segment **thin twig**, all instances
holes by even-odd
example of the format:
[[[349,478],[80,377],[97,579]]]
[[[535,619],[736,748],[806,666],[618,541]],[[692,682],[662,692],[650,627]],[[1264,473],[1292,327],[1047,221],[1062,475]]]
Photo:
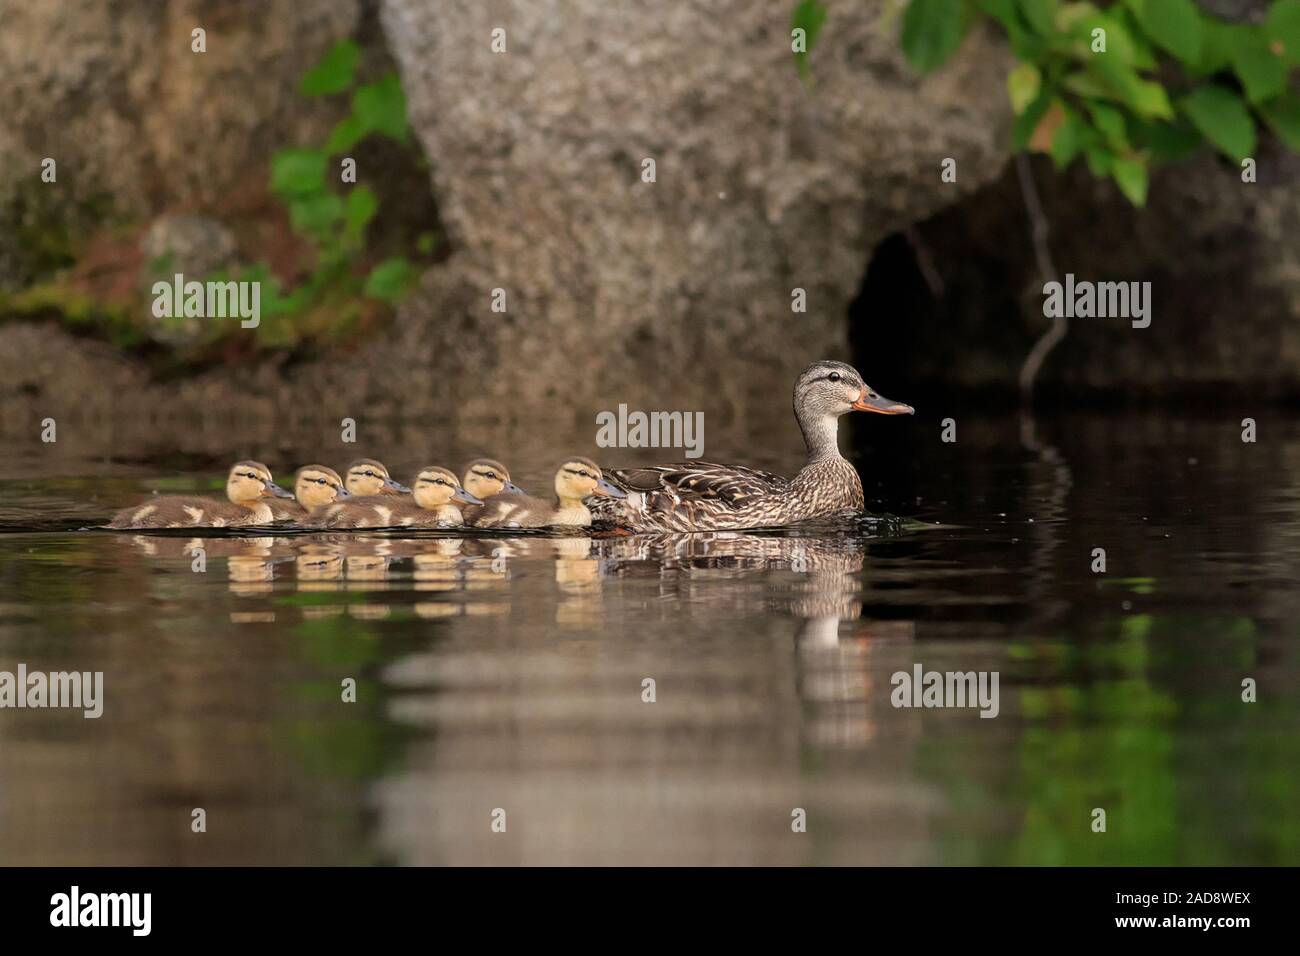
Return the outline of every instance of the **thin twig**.
[[[1048,244],[1049,226],[1040,201],[1026,153],[1017,153],[1015,159],[1018,176],[1030,224],[1030,231],[1037,267],[1044,284],[1056,280],[1058,274],[1052,260]],[[1062,315],[1053,317],[1051,325],[1034,345],[1025,359],[1019,374],[1019,385],[1023,402],[1031,403],[1034,384],[1048,355],[1068,331],[1068,320]]]
[[[912,248],[914,259],[932,297],[936,300],[942,300],[945,291],[944,282],[930,250],[913,224],[903,228],[903,233]]]

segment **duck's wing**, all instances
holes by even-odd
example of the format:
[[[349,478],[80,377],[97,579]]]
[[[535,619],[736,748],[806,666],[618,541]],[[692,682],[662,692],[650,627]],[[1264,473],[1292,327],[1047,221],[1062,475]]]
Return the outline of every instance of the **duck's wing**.
[[[790,483],[785,477],[742,466],[696,461],[691,461],[642,468],[612,469],[604,474],[627,492],[641,492],[649,497],[659,493],[665,493],[682,503],[709,500],[737,509],[756,499],[782,493],[788,490]]]
[[[473,526],[483,528],[514,527],[534,527],[544,525],[553,508],[543,500],[528,495],[509,493],[500,493],[487,499],[484,505],[479,509],[472,522]]]

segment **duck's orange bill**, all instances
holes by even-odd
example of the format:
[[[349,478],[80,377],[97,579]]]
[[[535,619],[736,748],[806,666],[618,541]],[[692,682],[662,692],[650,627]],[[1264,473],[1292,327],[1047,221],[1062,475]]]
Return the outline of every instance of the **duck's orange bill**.
[[[908,405],[890,400],[864,389],[858,399],[852,403],[851,407],[855,410],[889,415],[914,414],[914,409]]]

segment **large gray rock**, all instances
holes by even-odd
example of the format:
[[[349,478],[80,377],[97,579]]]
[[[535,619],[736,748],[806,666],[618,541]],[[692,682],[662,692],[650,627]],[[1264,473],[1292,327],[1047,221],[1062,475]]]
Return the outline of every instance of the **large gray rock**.
[[[754,402],[788,404],[787,384],[807,360],[846,352],[845,314],[873,245],[891,230],[929,214],[997,175],[1005,162],[1008,55],[989,35],[973,34],[946,70],[925,79],[910,71],[900,55],[896,20],[869,4],[836,4],[814,52],[811,90],[799,82],[790,48],[791,0],[723,0],[708,4],[648,4],[634,0],[576,0],[558,5],[515,0],[384,0],[382,19],[408,95],[410,118],[433,162],[438,207],[454,254],[401,314],[411,338],[406,354],[424,352],[445,386],[447,376],[471,380],[457,392],[464,414],[497,414],[506,395],[515,403],[557,403],[583,410],[626,400],[647,407],[743,408]],[[957,159],[958,182],[941,183],[941,161]],[[794,288],[807,290],[808,313],[791,313]],[[491,312],[492,289],[506,292],[508,313]],[[492,52],[492,30],[505,29],[507,53]],[[656,183],[641,181],[645,158],[656,161]]]

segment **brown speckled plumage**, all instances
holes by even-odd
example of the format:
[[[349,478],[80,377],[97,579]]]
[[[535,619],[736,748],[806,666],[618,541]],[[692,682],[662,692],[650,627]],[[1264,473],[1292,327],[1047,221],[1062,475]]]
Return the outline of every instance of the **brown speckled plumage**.
[[[268,500],[275,497],[287,498],[289,494],[275,484],[269,470],[259,462],[241,461],[233,466],[227,478],[227,501],[197,496],[161,496],[117,513],[106,527],[119,530],[136,529],[199,527],[239,527],[271,524],[274,519]]]
[[[702,531],[773,527],[830,516],[848,510],[861,511],[865,505],[862,484],[854,467],[840,455],[837,442],[838,417],[852,410],[875,411],[887,414],[911,414],[910,407],[883,399],[866,386],[855,369],[842,363],[826,361],[811,364],[796,381],[794,395],[795,413],[807,446],[808,462],[793,479],[737,465],[692,461],[650,467],[606,470],[608,479],[629,494],[623,500],[599,499],[588,504],[596,522],[639,531]]]

